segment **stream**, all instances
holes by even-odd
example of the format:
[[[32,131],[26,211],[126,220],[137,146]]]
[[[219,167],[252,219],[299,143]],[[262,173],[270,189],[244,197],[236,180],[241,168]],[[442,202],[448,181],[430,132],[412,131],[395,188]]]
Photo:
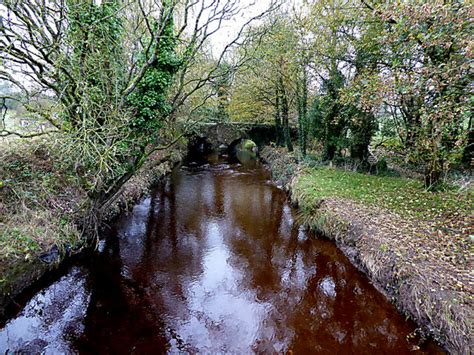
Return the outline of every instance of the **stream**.
[[[242,165],[216,161],[202,166],[183,166],[177,169],[129,212],[124,214],[117,220],[93,257],[83,258],[68,265],[56,276],[30,293],[18,314],[5,322],[0,330],[0,353],[99,353],[103,354],[130,353],[246,353],[344,354],[389,353],[442,353],[433,341],[428,341],[418,350],[416,341],[409,339],[416,326],[407,320],[372,286],[367,278],[353,266],[333,242],[315,236],[295,223],[296,214],[290,205],[284,192],[272,184],[268,171],[258,164]]]

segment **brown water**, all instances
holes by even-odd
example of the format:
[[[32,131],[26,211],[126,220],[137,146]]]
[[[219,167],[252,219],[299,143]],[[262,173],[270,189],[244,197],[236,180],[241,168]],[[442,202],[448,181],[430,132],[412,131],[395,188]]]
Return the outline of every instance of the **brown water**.
[[[86,262],[77,263],[66,270],[64,275],[37,292],[14,319],[9,320],[0,332],[0,352],[15,351],[58,353],[196,353],[329,353],[412,353],[413,343],[407,342],[407,336],[415,329],[371,285],[330,241],[315,238],[294,222],[295,215],[283,192],[270,183],[268,173],[261,167],[246,167],[218,163],[194,169],[185,168],[175,171],[169,179],[115,224],[107,243],[102,243],[99,255]],[[436,353],[440,351],[431,341],[419,352]]]

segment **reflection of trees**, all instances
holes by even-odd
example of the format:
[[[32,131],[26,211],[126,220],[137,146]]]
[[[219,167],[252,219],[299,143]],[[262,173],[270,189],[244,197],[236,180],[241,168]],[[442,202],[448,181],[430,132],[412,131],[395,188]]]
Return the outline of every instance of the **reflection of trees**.
[[[317,243],[317,271],[309,281],[306,288],[302,292],[302,298],[294,312],[290,312],[286,323],[297,332],[291,348],[296,352],[306,352],[319,347],[319,350],[337,349],[344,352],[366,352],[373,349],[370,344],[376,344],[379,351],[387,350],[406,349],[404,336],[409,332],[401,318],[382,296],[376,293],[374,289],[330,242],[321,241]],[[322,287],[324,282],[329,280],[335,284],[335,295],[327,294]],[[312,339],[310,343],[307,339]]]
[[[133,349],[140,352],[147,350],[146,345],[152,341],[155,345],[155,352],[165,351],[168,341],[164,333],[157,331],[164,328],[159,314],[149,314],[143,291],[134,281],[123,277],[121,271],[123,266],[120,256],[120,240],[113,232],[107,246],[107,252],[100,256],[93,259],[90,269],[90,279],[91,297],[84,322],[84,331],[79,339],[75,340],[73,348],[82,353],[119,353],[128,352]],[[156,329],[151,335],[150,329]]]
[[[344,349],[348,351],[358,348],[362,350],[370,348],[369,343],[378,344],[380,349],[405,349],[404,332],[400,333],[401,317],[382,299],[378,299],[375,291],[331,242],[298,239],[299,227],[292,222],[291,214],[285,213],[286,197],[278,190],[261,185],[248,184],[244,176],[244,182],[237,187],[227,188],[231,208],[227,211],[228,219],[232,221],[232,232],[228,239],[232,254],[232,265],[243,273],[242,287],[255,292],[257,299],[269,302],[274,306],[264,323],[272,324],[275,338],[283,342],[291,342],[288,347],[303,353],[317,349]],[[325,282],[334,286],[334,295],[325,293],[323,286]],[[270,203],[265,201],[264,191],[271,191]],[[357,296],[353,290],[359,290]],[[395,323],[390,318],[396,318]]]
[[[293,219],[284,193],[263,183],[264,179],[257,173],[230,176],[225,173],[207,171],[198,175],[179,173],[173,176],[169,183],[160,185],[152,196],[143,242],[143,252],[125,251],[135,245],[126,239],[119,243],[117,238],[113,239],[109,249],[110,254],[95,267],[93,293],[84,336],[81,345],[84,350],[93,338],[100,341],[105,352],[128,349],[137,344],[146,350],[145,346],[158,343],[166,345],[169,337],[179,336],[179,325],[196,315],[190,314],[191,304],[197,300],[192,290],[205,272],[203,264],[208,252],[209,225],[216,226],[230,255],[229,270],[240,276],[234,292],[251,304],[266,303],[268,311],[261,320],[256,313],[254,322],[259,322],[261,334],[256,335],[262,342],[255,349],[260,349],[265,344],[283,344],[281,350],[290,349],[300,353],[329,350],[367,352],[371,343],[377,344],[378,350],[405,349],[404,338],[400,334],[409,332],[401,318],[355,269],[331,242],[304,237]],[[198,317],[200,322],[213,322],[212,315],[203,314]],[[160,317],[163,313],[167,316],[166,327]],[[131,277],[120,273],[126,269]],[[266,331],[273,335],[267,339]]]
[[[224,182],[225,184],[224,177],[222,176],[217,175],[213,177],[213,178],[215,189],[215,195],[214,193],[215,200],[214,204],[215,206],[215,214],[220,217],[224,216],[225,210],[225,204],[224,206],[225,197]]]
[[[176,299],[182,300],[186,298],[187,285],[185,283],[201,272],[200,260],[202,257],[204,244],[199,243],[202,234],[199,228],[199,221],[193,216],[187,215],[191,211],[199,215],[202,204],[194,202],[203,200],[202,188],[197,188],[196,194],[183,196],[181,187],[190,181],[175,176],[170,183],[161,185],[157,198],[159,207],[150,219],[148,225],[153,226],[152,230],[147,236],[147,251],[140,266],[136,271],[143,279],[143,286],[147,287],[152,298],[153,308],[165,313],[185,313],[182,303],[177,303]],[[186,201],[193,205],[194,209],[185,209],[181,210],[178,202]],[[183,231],[191,232],[191,236],[183,235]]]
[[[257,290],[259,299],[267,299],[267,294],[275,291],[274,286],[278,284],[280,277],[278,270],[273,267],[273,248],[279,248],[282,241],[282,238],[274,238],[278,233],[282,219],[283,207],[282,197],[277,190],[262,184],[257,185],[247,180],[249,176],[243,176],[245,184],[237,184],[238,193],[228,193],[230,201],[230,207],[226,218],[232,223],[229,227],[230,232],[227,238],[233,257],[233,266],[237,268],[244,267],[246,288]],[[271,194],[269,207],[265,202],[265,194]]]

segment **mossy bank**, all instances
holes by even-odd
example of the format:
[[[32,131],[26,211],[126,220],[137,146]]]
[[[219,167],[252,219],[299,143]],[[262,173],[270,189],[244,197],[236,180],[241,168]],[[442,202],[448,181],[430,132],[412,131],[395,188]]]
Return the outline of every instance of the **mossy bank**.
[[[19,294],[49,271],[58,267],[65,258],[77,254],[86,248],[94,247],[96,239],[81,232],[83,220],[90,220],[90,199],[80,187],[75,172],[64,167],[59,156],[56,156],[48,141],[37,141],[34,145],[12,144],[6,149],[2,151],[0,169],[0,319],[4,317],[5,312]],[[130,207],[177,164],[182,158],[184,151],[183,147],[178,145],[171,149],[155,153],[133,177],[122,187],[100,216],[93,216],[102,222],[107,222],[122,211]]]
[[[288,190],[294,203],[298,206],[301,223],[335,241],[354,264],[366,273],[376,287],[397,305],[398,309],[416,322],[422,335],[431,335],[451,353],[469,354],[473,352],[472,335],[474,304],[473,275],[473,244],[471,239],[473,222],[472,203],[472,188],[458,189],[448,189],[442,192],[433,193],[425,191],[420,181],[400,177],[376,176],[345,171],[327,167],[310,167],[285,150],[267,147],[261,153],[262,159],[270,166],[274,179]]]

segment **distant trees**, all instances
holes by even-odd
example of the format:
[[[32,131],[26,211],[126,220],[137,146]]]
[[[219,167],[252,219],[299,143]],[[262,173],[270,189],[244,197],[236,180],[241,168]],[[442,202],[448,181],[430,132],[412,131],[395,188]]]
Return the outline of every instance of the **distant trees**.
[[[218,66],[217,71],[218,75],[217,76],[213,83],[213,89],[215,92],[217,97],[217,101],[216,120],[219,122],[224,122],[228,121],[228,116],[229,94],[230,89],[232,82],[232,74],[233,68],[231,64],[224,61]]]
[[[471,88],[473,76],[470,66],[472,62],[472,32],[474,28],[472,21],[473,7],[467,3],[458,1],[446,2],[433,1],[419,4],[409,3],[374,5],[363,2],[371,14],[374,25],[380,29],[379,35],[366,40],[376,44],[380,48],[376,74],[364,75],[362,80],[372,83],[373,99],[387,101],[397,115],[401,117],[405,149],[412,160],[424,166],[425,184],[427,188],[435,188],[452,165],[458,163],[467,144],[468,122],[472,113]],[[363,83],[359,88],[367,90]]]
[[[247,56],[246,62],[236,73],[230,102],[231,119],[240,120],[242,116],[249,120],[256,119],[252,115],[248,116],[249,107],[258,107],[261,113],[273,118],[277,132],[278,144],[286,145],[289,150],[294,150],[290,135],[290,119],[295,110],[296,95],[295,90],[296,66],[297,53],[295,52],[297,44],[297,36],[290,22],[290,18],[286,16],[269,17],[265,23],[247,33],[253,39],[245,44],[239,53]],[[263,32],[264,36],[255,36],[254,32]]]
[[[322,142],[324,148],[323,155],[323,160],[333,160],[346,145],[347,115],[347,111],[341,101],[340,94],[345,85],[343,76],[340,70],[335,65],[329,73],[328,77],[323,80],[318,97],[314,101],[312,113],[314,116],[311,118],[316,121],[313,125],[316,129],[313,136]]]
[[[359,168],[366,168],[370,144],[389,133],[404,152],[406,160],[423,168],[427,188],[435,188],[448,170],[463,161],[468,165],[472,158],[472,59],[472,6],[463,1],[404,3],[384,3],[361,0],[327,0],[302,4],[300,8],[282,8],[279,12],[265,11],[250,19],[217,57],[209,54],[208,40],[222,26],[224,19],[241,14],[242,8],[235,1],[189,0],[133,1],[74,1],[4,0],[0,6],[0,81],[12,84],[14,89],[0,93],[1,118],[14,101],[31,115],[48,122],[62,141],[61,146],[80,176],[85,190],[103,205],[153,152],[173,145],[197,119],[274,121],[277,132],[277,143],[293,150],[290,127],[298,127],[298,150],[304,156],[316,145],[322,147],[320,154],[323,160],[353,159]],[[4,124],[0,128],[0,135],[33,136],[9,130]],[[42,97],[55,98],[54,105],[41,105]],[[256,19],[264,20],[254,27],[249,26]],[[272,3],[269,11],[279,7]]]
[[[469,95],[473,77],[469,65],[472,61],[472,6],[462,1],[407,3],[384,3],[364,1],[325,0],[303,5],[301,9],[287,9],[263,25],[272,29],[258,44],[254,61],[249,62],[249,69],[236,73],[236,91],[252,75],[255,95],[245,97],[233,96],[231,105],[239,107],[264,106],[271,110],[279,135],[278,144],[284,143],[292,149],[284,134],[287,112],[289,125],[297,126],[299,133],[298,143],[302,156],[306,155],[308,142],[316,140],[322,148],[322,159],[329,160],[350,157],[361,168],[368,168],[369,145],[383,133],[385,138],[389,131],[403,151],[407,161],[424,169],[426,188],[436,188],[446,172],[462,160],[469,163],[472,150],[472,99]],[[246,105],[238,100],[247,100]]]

